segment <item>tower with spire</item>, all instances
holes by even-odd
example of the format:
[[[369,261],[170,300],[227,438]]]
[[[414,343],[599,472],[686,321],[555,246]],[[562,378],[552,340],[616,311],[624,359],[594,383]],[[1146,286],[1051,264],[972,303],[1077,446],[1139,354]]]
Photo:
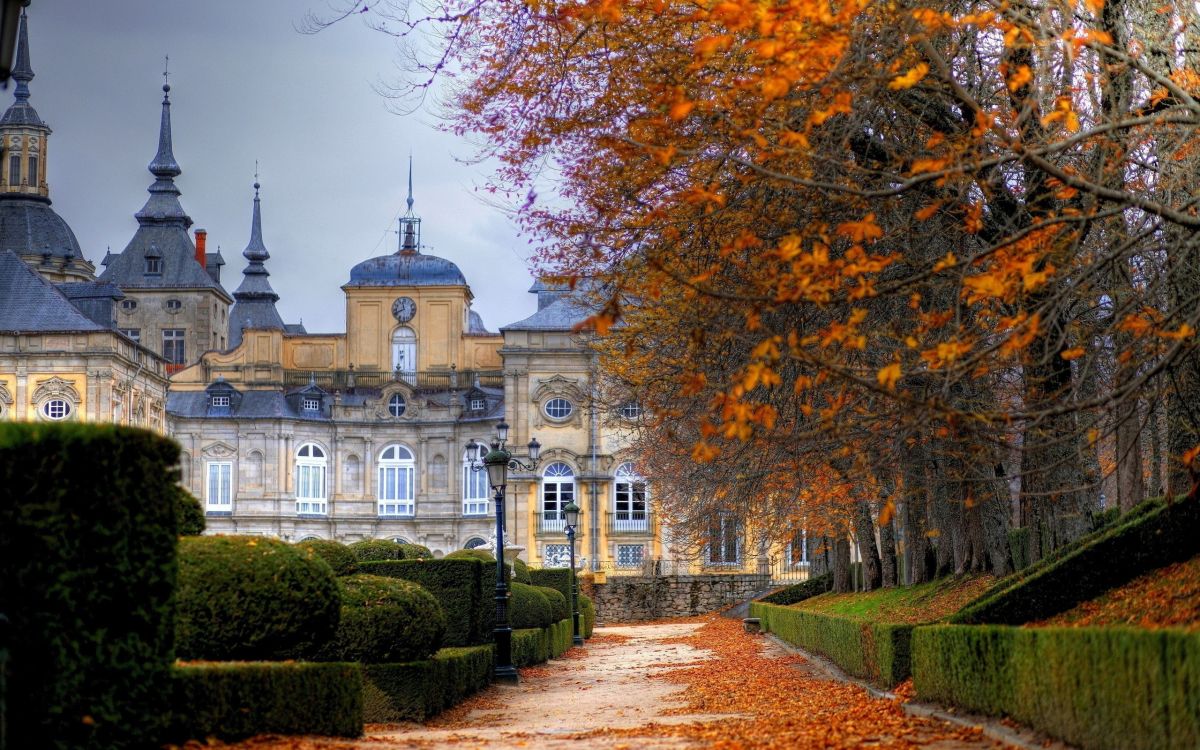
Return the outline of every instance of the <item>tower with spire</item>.
[[[47,147],[51,131],[31,104],[29,83],[34,79],[28,37],[28,18],[23,10],[18,29],[16,59],[12,76],[15,82],[14,101],[0,118],[0,252],[11,250],[50,281],[93,281],[94,266],[84,259],[76,238],[68,225],[50,206],[49,189],[46,181]]]
[[[244,331],[250,329],[286,330],[287,328],[277,310],[275,304],[279,298],[270,284],[265,263],[270,257],[262,238],[260,198],[259,194],[260,184],[257,178],[253,185],[254,193],[250,239],[243,253],[248,263],[243,272],[243,280],[233,295],[235,302],[230,312],[228,345],[232,350],[242,342]]]
[[[214,349],[223,350],[227,347],[228,312],[232,299],[207,267],[210,263],[201,240],[199,249],[187,232],[193,222],[180,203],[180,191],[174,180],[183,173],[173,153],[169,73],[165,69],[157,151],[147,168],[155,179],[148,189],[149,198],[135,216],[139,227],[121,254],[107,256],[104,260],[105,270],[100,279],[116,284],[126,295],[118,316],[118,326],[136,336],[141,343],[161,352],[175,368],[197,361],[202,352]]]
[[[408,180],[407,212],[399,220],[399,246],[398,253],[419,253],[421,246],[421,219],[414,214],[413,208],[414,204],[413,189],[412,158],[411,153],[409,157]]]

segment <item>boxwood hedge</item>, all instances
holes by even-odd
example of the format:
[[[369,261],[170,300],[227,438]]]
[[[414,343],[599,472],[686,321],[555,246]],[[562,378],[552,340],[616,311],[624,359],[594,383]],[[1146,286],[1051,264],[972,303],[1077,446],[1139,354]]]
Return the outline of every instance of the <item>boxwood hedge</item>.
[[[538,588],[517,582],[513,582],[510,586],[510,593],[508,603],[508,611],[509,623],[513,629],[542,628],[547,627],[555,622],[554,611],[546,595]]]
[[[487,615],[488,629],[484,630],[485,613],[493,606],[492,592],[483,588],[485,566],[477,560],[444,558],[440,560],[427,560],[383,561],[362,563],[361,568],[364,573],[400,578],[418,583],[438,600],[446,619],[446,630],[442,643],[447,646],[477,645],[491,640],[490,615]]]
[[[363,679],[359,664],[335,663],[260,662],[235,662],[176,666],[173,671],[171,685],[171,725],[166,739],[181,744],[189,740],[204,740],[210,737],[232,740],[263,734],[323,735],[357,737],[363,730]]]
[[[1080,747],[1104,750],[1192,750],[1200,746],[1200,633],[1166,629],[1152,631],[1120,627],[1088,628],[1021,628],[1006,626],[919,626],[911,639],[915,691],[921,699],[950,703],[978,712],[1009,716]]]
[[[199,500],[180,485],[175,485],[175,494],[178,511],[177,515],[179,524],[178,533],[182,536],[194,536],[202,534],[206,527],[206,519],[204,510]]]
[[[400,543],[401,551],[403,555],[403,559],[408,559],[412,560],[419,559],[434,559],[432,552],[429,548],[419,544],[411,543]]]
[[[596,612],[592,600],[585,595],[579,594],[578,605],[580,616],[580,626],[582,638],[591,638],[593,633],[596,621]]]
[[[0,431],[0,611],[10,619],[4,645],[8,649],[6,706],[8,748],[131,748],[158,744],[167,717],[174,623],[172,599],[176,574],[178,445],[144,430],[95,425],[2,423]]]
[[[535,589],[543,594],[547,599],[551,607],[552,622],[557,622],[571,617],[572,613],[568,603],[568,599],[561,592],[554,588],[543,586],[534,586]]]
[[[313,657],[321,661],[377,663],[406,662],[427,659],[441,647],[446,623],[441,607],[433,595],[414,582],[383,576],[360,574],[338,578],[341,595],[341,619],[333,636]]]
[[[406,663],[365,665],[364,714],[366,722],[385,723],[404,721],[422,721],[444,709],[454,705],[490,683],[493,667],[493,650],[490,645],[441,649],[432,659]]]
[[[388,539],[368,539],[355,542],[347,546],[360,562],[384,560],[398,560],[405,559],[401,544]]]
[[[556,589],[569,599],[571,587],[571,570],[567,568],[530,568],[530,576],[532,585],[550,587]]]
[[[298,543],[296,547],[320,556],[332,569],[336,576],[343,576],[352,575],[359,572],[359,565],[358,558],[347,546],[332,540],[310,539]]]
[[[181,658],[216,660],[268,660],[301,656],[321,646],[334,634],[340,615],[340,595],[332,569],[318,556],[272,538],[244,536],[206,536],[179,539],[180,561],[177,594],[176,650]]]
[[[826,573],[809,579],[803,582],[784,588],[762,597],[757,601],[784,606],[794,604],[817,595],[828,592],[832,589],[832,573]]]
[[[543,628],[532,628],[514,629],[512,637],[512,652],[514,665],[521,667],[541,663],[565,653],[572,645],[573,632],[571,620],[563,620]]]

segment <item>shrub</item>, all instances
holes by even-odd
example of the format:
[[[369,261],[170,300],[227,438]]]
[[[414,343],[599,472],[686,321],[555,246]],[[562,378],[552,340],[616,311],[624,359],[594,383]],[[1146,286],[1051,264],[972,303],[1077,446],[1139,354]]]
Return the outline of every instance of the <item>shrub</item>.
[[[177,507],[177,515],[179,527],[178,531],[180,536],[197,536],[203,533],[206,527],[206,520],[204,511],[200,501],[180,485],[176,484],[174,487]]]
[[[585,595],[579,594],[578,606],[580,613],[580,626],[582,638],[591,638],[594,630],[596,619],[596,613],[592,599]]]
[[[512,660],[514,665],[518,667],[529,666],[547,661],[550,657],[550,641],[543,628],[529,628],[527,629],[514,629],[512,635]]]
[[[510,596],[508,606],[509,623],[513,629],[544,628],[552,624],[555,620],[550,602],[542,591],[532,586],[515,582],[510,585]]]
[[[364,573],[408,580],[420,585],[436,598],[444,613],[446,628],[443,643],[449,646],[475,645],[491,639],[490,613],[493,608],[492,590],[483,588],[485,564],[473,559],[444,559],[438,560],[381,561],[362,563],[361,568]],[[484,629],[485,618],[488,626]]]
[[[1170,505],[1157,501],[1144,503],[1133,509],[1116,523],[1091,534],[1053,556],[999,582],[954,616],[950,621],[965,624],[1018,624],[1051,617],[1159,567],[1190,558],[1200,549],[1200,499],[1184,499]]]
[[[332,569],[318,556],[272,538],[241,536],[214,536],[210,537],[186,537],[180,540],[180,564],[177,593],[178,613],[175,644],[180,658],[215,660],[266,660],[296,657],[321,646],[334,632],[339,621],[340,597]]]
[[[827,573],[797,584],[781,589],[757,600],[765,603],[785,606],[797,603],[804,600],[831,590],[833,581],[832,573]]]
[[[464,549],[454,551],[446,555],[443,559],[471,559],[478,560],[484,563],[489,563],[493,565],[496,563],[496,559],[489,551],[482,549]]]
[[[355,555],[347,546],[333,540],[310,539],[299,542],[296,546],[308,554],[314,554],[322,558],[331,568],[336,576],[346,576],[353,575],[359,571],[358,559]]]
[[[536,586],[547,586],[557,590],[569,599],[571,587],[571,570],[567,568],[535,568],[530,570],[532,584]]]
[[[571,618],[572,614],[567,597],[556,589],[550,587],[540,586],[532,587],[541,592],[547,599],[551,608],[552,621],[557,622]]]
[[[491,646],[475,646],[460,648],[444,648],[428,660],[406,663],[365,665],[364,716],[368,723],[391,723],[403,721],[422,721],[442,710],[454,705],[490,683],[493,667],[493,650]]]
[[[533,585],[530,568],[525,561],[518,557],[514,557],[511,562],[514,571],[513,575],[516,581],[529,585]]]
[[[434,559],[432,552],[426,547],[422,545],[411,543],[401,543],[400,546],[402,554],[402,559],[408,559],[412,560],[419,559]]]
[[[351,543],[348,548],[360,562],[384,560],[399,560],[404,559],[402,545],[391,540],[381,539],[368,539]]]
[[[914,684],[919,698],[956,704],[971,711],[1009,716],[1081,747],[1102,750],[1191,750],[1200,744],[1200,634],[1168,629],[1151,631],[1128,628],[1020,628],[1004,626],[929,626],[916,629],[912,642]]]
[[[363,728],[363,681],[361,667],[356,664],[326,664],[283,662],[182,665],[173,669],[171,727],[168,737],[178,743],[215,737],[224,740],[235,740],[261,734],[323,735],[353,737],[360,736]]]
[[[6,706],[8,748],[130,748],[157,744],[164,729],[172,659],[173,604],[178,526],[178,445],[144,430],[81,424],[54,425],[0,423],[0,611],[11,621],[3,645],[8,652]]]
[[[418,584],[405,580],[375,575],[360,574],[337,579],[341,592],[341,620],[334,635],[313,657],[322,661],[352,661],[368,663],[406,662],[426,659],[440,647],[445,629],[445,617],[436,599]]]

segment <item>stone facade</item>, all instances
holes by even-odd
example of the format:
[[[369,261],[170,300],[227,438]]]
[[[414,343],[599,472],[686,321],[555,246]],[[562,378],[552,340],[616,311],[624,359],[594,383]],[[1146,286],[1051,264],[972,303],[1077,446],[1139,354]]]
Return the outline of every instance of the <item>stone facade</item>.
[[[728,606],[740,603],[763,593],[770,587],[770,575],[764,574],[730,574],[610,577],[603,583],[593,583],[585,588],[596,607],[598,620],[605,623],[618,623],[644,621],[668,617],[696,615],[716,611]]]

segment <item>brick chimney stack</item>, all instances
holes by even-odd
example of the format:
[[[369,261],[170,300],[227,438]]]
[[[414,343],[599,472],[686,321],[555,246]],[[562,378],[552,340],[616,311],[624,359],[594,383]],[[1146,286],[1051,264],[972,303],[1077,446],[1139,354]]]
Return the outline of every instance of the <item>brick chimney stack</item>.
[[[207,230],[203,229],[196,229],[194,233],[195,235],[195,242],[196,254],[195,258],[198,264],[203,268],[207,268],[206,249]]]

